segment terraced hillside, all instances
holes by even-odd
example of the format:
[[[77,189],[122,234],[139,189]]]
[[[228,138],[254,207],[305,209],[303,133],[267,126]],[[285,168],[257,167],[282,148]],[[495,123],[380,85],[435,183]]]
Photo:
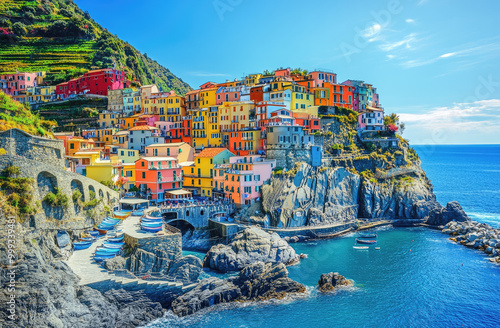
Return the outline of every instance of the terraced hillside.
[[[126,71],[129,79],[138,81],[142,84],[156,83],[163,90],[167,91],[172,89],[179,93],[184,94],[191,89],[188,84],[175,76],[167,69],[138,51],[132,46],[113,35],[94,21],[87,12],[82,12],[72,0],[38,0],[34,1],[12,0],[0,0],[0,74],[11,73],[18,71],[47,71],[46,81],[52,84],[56,84],[77,76],[93,68],[115,67]]]

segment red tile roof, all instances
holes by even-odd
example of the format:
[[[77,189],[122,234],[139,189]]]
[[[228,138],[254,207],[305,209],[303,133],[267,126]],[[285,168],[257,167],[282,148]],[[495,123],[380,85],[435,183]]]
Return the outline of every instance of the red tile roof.
[[[225,150],[228,150],[225,148],[206,148],[202,150],[196,157],[213,157],[217,155]]]

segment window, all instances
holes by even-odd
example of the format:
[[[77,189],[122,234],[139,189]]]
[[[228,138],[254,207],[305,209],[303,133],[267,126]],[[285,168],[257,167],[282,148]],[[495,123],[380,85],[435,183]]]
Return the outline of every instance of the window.
[[[143,160],[141,163],[142,168],[143,167],[145,166],[145,162]]]
[[[146,173],[144,172],[142,172],[142,178],[145,179],[146,177]]]
[[[74,143],[71,143],[70,145],[70,149],[74,149]]]

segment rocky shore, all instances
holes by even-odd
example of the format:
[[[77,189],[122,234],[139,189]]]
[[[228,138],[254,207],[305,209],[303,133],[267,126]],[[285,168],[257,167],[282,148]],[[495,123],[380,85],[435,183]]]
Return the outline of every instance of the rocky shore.
[[[177,298],[172,304],[172,311],[179,316],[183,316],[192,314],[204,308],[214,305],[223,303],[236,302],[259,301],[271,299],[281,299],[289,295],[304,293],[306,290],[305,286],[293,280],[288,277],[288,271],[283,263],[274,264],[270,263],[256,262],[246,266],[239,272],[238,276],[226,279],[221,279],[214,277],[200,281],[197,287],[185,294]]]
[[[353,286],[353,282],[347,279],[343,276],[339,274],[336,272],[331,272],[327,274],[322,274],[319,281],[318,282],[318,287],[319,291],[326,293],[327,292],[332,292],[341,287]]]
[[[237,271],[252,263],[260,261],[266,263],[282,263],[286,265],[290,265],[300,261],[300,257],[291,246],[276,233],[270,234],[255,226],[247,228],[234,236],[228,245],[220,244],[213,246],[206,255],[203,262],[203,266],[220,272]]]
[[[450,221],[443,227],[442,232],[453,236],[449,239],[464,246],[484,251],[484,252],[491,257],[490,261],[500,263],[500,229],[496,229],[487,224],[471,221],[466,221],[462,222]]]

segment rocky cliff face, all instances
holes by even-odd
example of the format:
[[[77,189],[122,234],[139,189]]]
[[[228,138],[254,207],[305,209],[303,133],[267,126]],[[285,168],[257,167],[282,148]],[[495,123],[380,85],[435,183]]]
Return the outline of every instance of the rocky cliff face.
[[[247,266],[242,269],[237,277],[225,279],[213,278],[205,279],[200,282],[197,287],[176,299],[172,304],[172,311],[179,316],[183,316],[192,314],[202,309],[216,304],[233,302],[238,301],[259,301],[273,298],[280,299],[291,294],[305,293],[305,286],[288,278],[288,272],[284,264],[276,264],[257,262]]]
[[[234,236],[228,245],[221,244],[213,246],[206,255],[203,262],[205,267],[213,269],[221,272],[236,271],[240,270],[248,264],[260,261],[267,263],[277,263],[290,264],[299,261],[299,257],[293,248],[276,233],[270,234],[257,227],[250,227]]]
[[[381,218],[393,220],[419,220],[423,222],[429,219],[429,224],[444,224],[450,220],[461,217],[456,205],[451,206],[447,211],[436,201],[432,186],[425,174],[418,166],[409,173],[376,179],[356,174],[343,167],[324,167],[314,168],[307,164],[301,164],[295,174],[274,176],[269,185],[265,185],[263,189],[263,203],[270,226],[278,227],[292,227],[325,225],[350,221],[360,218]],[[266,219],[262,218],[261,222],[266,223]]]
[[[294,176],[273,177],[270,185],[263,186],[263,204],[271,219],[270,226],[283,227],[296,227],[308,225],[320,225],[334,223],[340,220],[350,220],[357,217],[357,203],[360,181],[360,177],[341,167],[335,168],[315,168],[302,162]]]

